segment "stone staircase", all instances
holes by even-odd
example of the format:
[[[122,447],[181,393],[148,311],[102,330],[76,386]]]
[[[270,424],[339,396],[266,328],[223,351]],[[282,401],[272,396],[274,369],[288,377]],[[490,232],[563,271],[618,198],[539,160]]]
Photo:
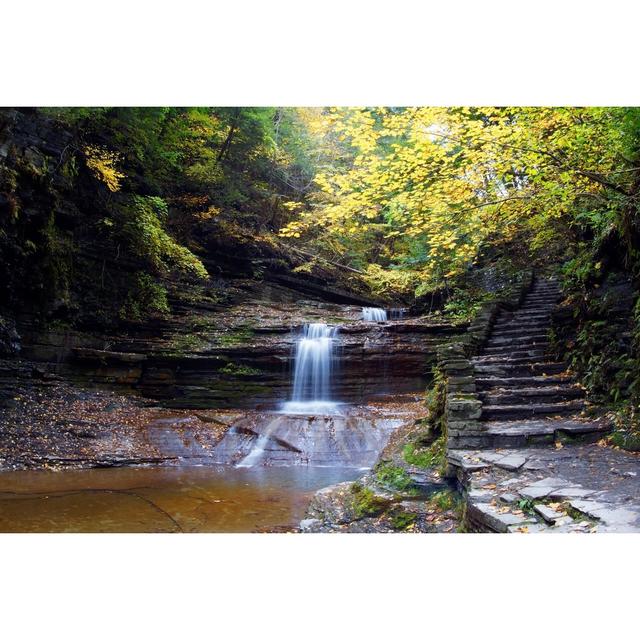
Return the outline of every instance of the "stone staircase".
[[[583,418],[581,414],[586,407],[585,393],[568,371],[565,363],[550,359],[547,355],[549,344],[548,335],[552,312],[560,296],[557,280],[537,278],[520,307],[513,310],[500,310],[482,354],[470,360],[475,372],[475,385],[482,408],[480,420],[483,424],[484,440],[489,447],[515,447],[552,442],[567,436],[579,437],[583,439],[599,439],[609,428],[604,421]]]

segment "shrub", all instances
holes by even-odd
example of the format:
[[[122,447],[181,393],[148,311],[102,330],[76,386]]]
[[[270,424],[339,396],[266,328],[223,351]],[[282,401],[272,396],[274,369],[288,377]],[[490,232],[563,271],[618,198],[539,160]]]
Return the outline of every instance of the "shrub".
[[[169,313],[170,310],[168,302],[166,289],[159,283],[154,280],[149,274],[143,272],[139,272],[134,276],[132,286],[123,305],[120,310],[120,317],[125,320],[140,321],[152,315]]]

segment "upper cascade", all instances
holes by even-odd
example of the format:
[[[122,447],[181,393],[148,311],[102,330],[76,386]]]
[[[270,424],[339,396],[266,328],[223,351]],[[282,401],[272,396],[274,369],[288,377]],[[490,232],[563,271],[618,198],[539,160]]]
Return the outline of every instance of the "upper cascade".
[[[373,322],[387,322],[387,314],[386,310],[381,308],[367,307],[362,307],[362,317],[364,321]]]

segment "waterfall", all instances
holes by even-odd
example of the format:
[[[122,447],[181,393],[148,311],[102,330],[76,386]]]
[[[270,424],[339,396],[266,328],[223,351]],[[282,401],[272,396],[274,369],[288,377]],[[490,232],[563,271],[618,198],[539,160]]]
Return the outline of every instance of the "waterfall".
[[[287,413],[336,413],[336,403],[331,400],[331,376],[334,363],[334,344],[338,329],[322,323],[311,323],[304,326],[302,334],[296,344],[292,399],[284,404],[283,411]]]
[[[367,307],[362,307],[362,317],[364,321],[373,322],[383,322],[387,321],[387,311],[381,308]]]

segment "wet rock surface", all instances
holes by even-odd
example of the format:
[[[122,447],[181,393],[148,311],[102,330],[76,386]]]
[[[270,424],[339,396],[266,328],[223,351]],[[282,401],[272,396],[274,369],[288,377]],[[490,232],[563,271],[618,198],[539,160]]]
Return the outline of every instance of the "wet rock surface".
[[[26,377],[24,384],[12,387],[11,403],[0,409],[0,469],[98,467],[150,464],[179,465],[237,465],[252,451],[262,435],[269,434],[263,452],[253,464],[261,466],[304,466],[368,468],[373,465],[393,432],[409,416],[412,405],[380,403],[357,407],[342,407],[341,415],[325,416],[286,415],[277,413],[232,409],[172,409],[155,406],[134,395],[123,395],[107,389],[80,388],[56,377],[47,376],[41,380]]]
[[[133,396],[124,396],[108,390],[82,389],[61,380],[44,380],[14,389],[10,406],[0,409],[0,469],[103,467],[148,464],[177,464],[206,457],[228,428],[229,412],[199,410],[180,412],[145,405]]]
[[[241,464],[252,452],[261,438],[266,438],[253,463],[272,466],[285,466],[299,464],[317,466],[335,466],[368,468],[373,466],[390,435],[403,421],[402,413],[379,406],[356,409],[345,408],[343,415],[322,416],[286,415],[274,413],[251,412],[235,422],[216,447],[212,459],[221,464]]]

